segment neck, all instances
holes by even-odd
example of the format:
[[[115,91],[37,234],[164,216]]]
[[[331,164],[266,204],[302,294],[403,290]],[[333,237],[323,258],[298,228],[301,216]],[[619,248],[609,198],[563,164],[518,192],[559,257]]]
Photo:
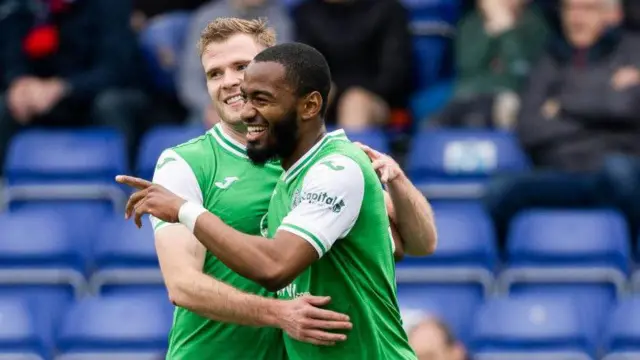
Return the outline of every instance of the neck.
[[[281,164],[282,168],[286,171],[311,149],[314,145],[320,141],[326,134],[326,129],[324,125],[323,125],[315,131],[311,131],[307,133],[309,135],[302,135],[300,140],[296,148],[291,156],[282,159]]]
[[[247,144],[245,133],[234,127],[226,122],[220,121],[221,126],[225,134],[226,134],[233,138],[233,139],[246,146]]]

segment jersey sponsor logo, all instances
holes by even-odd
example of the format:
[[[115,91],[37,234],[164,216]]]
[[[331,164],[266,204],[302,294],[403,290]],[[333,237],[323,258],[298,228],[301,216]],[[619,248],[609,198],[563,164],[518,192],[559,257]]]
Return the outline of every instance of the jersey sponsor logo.
[[[320,164],[324,165],[335,171],[339,171],[344,169],[344,166],[338,165],[336,165],[332,160],[328,160],[320,163]]]
[[[218,188],[222,189],[226,189],[230,187],[233,183],[239,180],[239,178],[234,176],[230,177],[227,177],[222,181],[215,182],[215,184]]]
[[[312,204],[316,204],[321,206],[325,206],[329,207],[332,211],[336,213],[340,213],[346,204],[345,204],[344,200],[340,199],[336,196],[331,196],[324,192],[305,192],[298,189],[294,193],[292,201],[292,209],[298,206],[302,202],[306,202]]]
[[[280,297],[287,298],[296,298],[301,296],[310,295],[310,293],[308,292],[298,292],[297,289],[297,285],[294,283],[292,283],[281,289],[277,291],[277,295]]]
[[[156,170],[160,170],[163,167],[168,163],[175,161],[177,160],[173,157],[166,157],[159,162],[156,167]]]
[[[260,221],[260,230],[261,236],[267,238],[268,236],[268,224],[267,219],[268,213],[265,213],[262,217]]]

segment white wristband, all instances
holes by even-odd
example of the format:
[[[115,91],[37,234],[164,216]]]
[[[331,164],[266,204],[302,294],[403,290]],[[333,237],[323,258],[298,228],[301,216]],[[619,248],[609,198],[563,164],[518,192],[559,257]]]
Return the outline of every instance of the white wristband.
[[[180,207],[178,216],[180,224],[185,225],[193,234],[197,218],[203,213],[207,211],[204,207],[196,203],[190,202],[186,202]]]

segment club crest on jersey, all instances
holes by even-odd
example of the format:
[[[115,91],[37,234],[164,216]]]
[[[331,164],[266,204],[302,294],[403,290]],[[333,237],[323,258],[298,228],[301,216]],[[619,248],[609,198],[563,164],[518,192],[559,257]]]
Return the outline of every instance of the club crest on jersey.
[[[298,189],[294,193],[292,200],[292,209],[298,206],[302,202],[306,202],[310,204],[315,204],[321,206],[326,206],[330,208],[333,212],[337,213],[341,212],[345,205],[344,200],[340,199],[336,196],[331,196],[324,192],[305,192]]]
[[[267,219],[268,213],[265,213],[262,217],[260,221],[260,230],[261,236],[267,238],[268,236],[268,224]]]

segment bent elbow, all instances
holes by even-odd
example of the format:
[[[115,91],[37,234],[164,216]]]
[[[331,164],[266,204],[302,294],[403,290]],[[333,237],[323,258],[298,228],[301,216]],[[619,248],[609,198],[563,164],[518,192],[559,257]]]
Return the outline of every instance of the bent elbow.
[[[183,280],[185,277],[177,278],[170,281],[164,281],[167,289],[169,301],[175,306],[186,308],[190,308],[191,305],[190,296],[187,290],[187,283]]]
[[[187,307],[187,298],[184,293],[180,290],[174,287],[167,287],[169,301],[175,306],[184,308]]]
[[[288,285],[293,281],[292,277],[287,275],[285,270],[280,266],[271,266],[269,270],[264,272],[263,274],[257,281],[259,284],[269,291],[276,292],[284,288]]]

